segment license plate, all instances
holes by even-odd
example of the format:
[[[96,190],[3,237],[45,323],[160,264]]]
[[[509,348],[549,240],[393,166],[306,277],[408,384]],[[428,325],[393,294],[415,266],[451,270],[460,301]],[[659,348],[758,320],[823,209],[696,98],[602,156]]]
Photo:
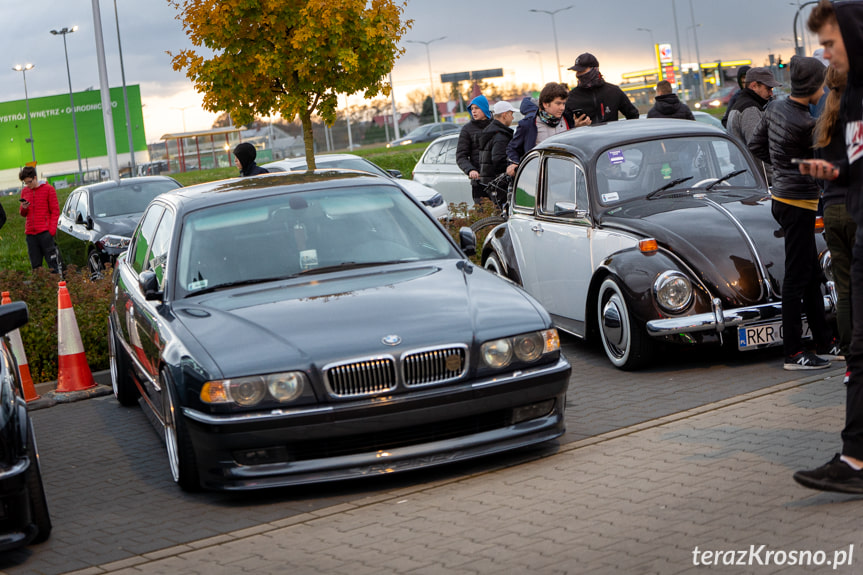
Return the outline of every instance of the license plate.
[[[745,326],[738,328],[738,350],[752,350],[781,344],[783,340],[783,335],[782,321],[778,320],[771,322],[762,324]],[[804,319],[802,323],[802,334],[803,339],[811,338],[811,334],[807,321]]]

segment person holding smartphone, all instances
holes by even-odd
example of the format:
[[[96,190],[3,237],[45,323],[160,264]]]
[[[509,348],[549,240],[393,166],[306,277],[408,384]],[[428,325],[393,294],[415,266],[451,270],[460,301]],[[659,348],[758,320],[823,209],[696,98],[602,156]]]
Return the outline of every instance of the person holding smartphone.
[[[57,273],[59,269],[58,252],[53,238],[56,234],[59,216],[59,206],[55,189],[48,183],[39,183],[35,167],[27,166],[19,171],[19,179],[24,184],[19,201],[19,213],[26,218],[25,229],[26,241],[30,262],[33,269],[41,267],[44,259],[53,273]]]

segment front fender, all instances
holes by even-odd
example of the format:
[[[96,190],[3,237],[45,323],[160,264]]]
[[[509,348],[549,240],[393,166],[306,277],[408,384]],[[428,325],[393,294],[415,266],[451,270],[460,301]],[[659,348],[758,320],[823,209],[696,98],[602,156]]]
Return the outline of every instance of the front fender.
[[[492,253],[496,254],[503,268],[503,275],[518,285],[523,285],[522,278],[518,265],[512,240],[507,223],[503,223],[495,227],[486,237],[484,241],[481,256],[481,260],[483,267],[488,258]]]

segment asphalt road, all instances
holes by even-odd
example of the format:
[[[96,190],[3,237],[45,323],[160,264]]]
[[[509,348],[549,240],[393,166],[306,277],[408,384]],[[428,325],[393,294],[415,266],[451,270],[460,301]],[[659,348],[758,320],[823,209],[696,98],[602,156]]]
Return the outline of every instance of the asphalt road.
[[[121,408],[111,395],[31,412],[37,435],[54,530],[47,542],[0,556],[0,569],[9,574],[55,574],[73,571],[241,529],[354,500],[434,480],[494,470],[555,452],[557,443],[468,463],[453,465],[434,470],[310,487],[288,488],[241,494],[183,493],[171,480],[163,444],[140,408]],[[663,353],[652,368],[635,373],[618,371],[609,364],[601,349],[564,336],[564,352],[573,365],[566,411],[567,431],[560,441],[564,444],[794,379],[799,373],[783,371],[780,349],[742,353],[720,349],[675,351]]]

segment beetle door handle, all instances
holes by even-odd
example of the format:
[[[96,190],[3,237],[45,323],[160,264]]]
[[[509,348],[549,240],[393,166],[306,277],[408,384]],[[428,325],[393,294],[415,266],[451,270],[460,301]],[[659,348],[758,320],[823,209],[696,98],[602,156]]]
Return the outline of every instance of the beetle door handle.
[[[538,233],[542,233],[544,231],[541,225],[542,224],[536,223],[531,228],[531,230]]]

